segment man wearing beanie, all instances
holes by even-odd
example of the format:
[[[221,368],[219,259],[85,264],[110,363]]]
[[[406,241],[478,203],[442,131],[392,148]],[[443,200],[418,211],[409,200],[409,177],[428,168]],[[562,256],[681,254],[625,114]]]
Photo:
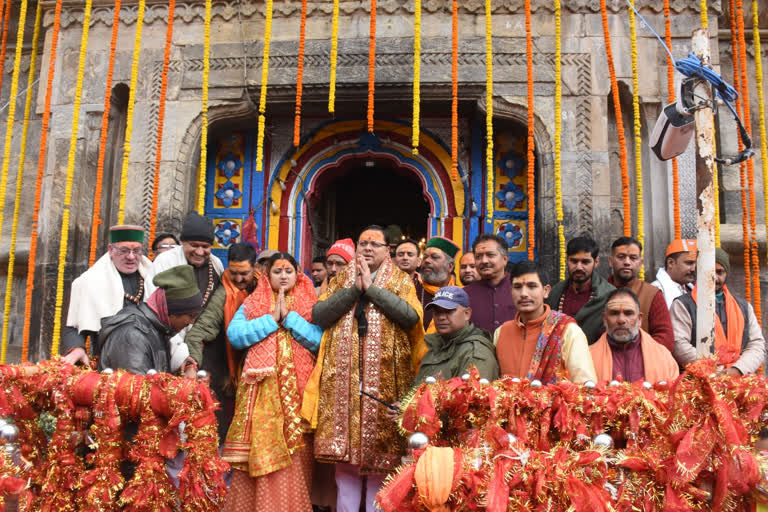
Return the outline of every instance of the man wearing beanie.
[[[328,285],[333,278],[342,269],[354,258],[355,250],[355,245],[352,239],[347,238],[336,241],[329,249],[326,254],[325,264],[327,273],[326,278],[317,291],[318,297],[322,296],[327,291]]]
[[[751,305],[742,299],[732,295],[725,283],[730,267],[728,254],[722,248],[715,248],[715,290],[716,294],[715,341],[713,348],[723,372],[735,375],[743,375],[756,372],[765,359],[765,340]],[[684,367],[697,359],[696,346],[697,335],[696,328],[696,310],[697,288],[689,294],[682,295],[674,300],[670,312],[675,335],[674,356],[680,366]]]
[[[434,309],[427,309],[426,305],[431,303],[437,291],[442,287],[455,285],[454,269],[455,265],[455,257],[460,248],[452,241],[443,237],[433,237],[427,243],[423,253],[420,273],[416,283],[416,292],[424,308],[423,323],[425,329],[429,328],[433,314]],[[426,332],[435,332],[433,327]]]
[[[145,303],[130,304],[113,316],[104,320],[98,335],[98,342],[101,348],[101,356],[99,360],[99,370],[106,368],[123,369],[135,374],[145,374],[151,369],[161,372],[171,372],[169,339],[174,334],[194,322],[202,307],[202,298],[195,280],[193,268],[187,264],[171,268],[156,275],[152,281],[157,288]]]
[[[139,304],[145,297],[146,281],[150,279],[152,263],[143,253],[144,229],[138,226],[120,225],[110,227],[108,251],[72,283],[66,325],[62,330],[62,337],[60,349],[64,361],[73,364],[80,362],[87,365],[89,361],[85,341],[89,335],[93,341],[101,326],[101,319],[115,314],[128,304]],[[98,355],[97,343],[91,343],[92,350]]]
[[[201,293],[204,308],[220,284],[220,277],[224,269],[221,260],[210,252],[214,239],[214,224],[210,219],[192,211],[185,219],[183,223],[180,237],[181,245],[163,253],[156,258],[152,266],[152,276],[171,268],[181,265],[192,265],[196,283]],[[190,354],[184,340],[186,331],[182,331],[171,340],[171,370],[175,371]],[[146,292],[150,294],[155,290],[155,286],[150,283]]]

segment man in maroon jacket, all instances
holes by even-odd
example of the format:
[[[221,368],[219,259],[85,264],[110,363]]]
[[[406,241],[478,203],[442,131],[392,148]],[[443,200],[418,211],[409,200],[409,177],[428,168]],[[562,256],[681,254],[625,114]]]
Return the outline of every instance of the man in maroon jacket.
[[[633,291],[638,297],[642,314],[642,329],[649,333],[653,339],[665,347],[672,353],[674,346],[674,333],[669,312],[662,291],[652,285],[638,279],[639,270],[642,264],[642,244],[632,237],[621,237],[613,242],[609,259],[612,274],[607,280],[617,288],[626,287]]]
[[[473,243],[473,250],[477,270],[481,279],[466,285],[464,289],[469,296],[472,306],[472,314],[471,321],[478,327],[492,333],[505,322],[514,318],[517,311],[512,300],[511,289],[509,274],[505,272],[505,266],[508,260],[508,246],[504,238],[494,234],[486,233],[478,236]]]

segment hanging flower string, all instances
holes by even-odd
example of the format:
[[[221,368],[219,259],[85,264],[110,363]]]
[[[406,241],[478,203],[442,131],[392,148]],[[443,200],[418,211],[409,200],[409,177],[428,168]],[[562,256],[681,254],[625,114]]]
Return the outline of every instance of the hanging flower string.
[[[674,238],[681,239],[680,197],[679,188],[679,174],[678,159],[674,157],[671,164],[672,168],[672,186]],[[674,66],[671,57],[667,54],[667,77],[668,103],[672,103],[675,101]],[[671,33],[671,24],[669,0],[664,0],[663,8],[665,24],[665,42],[668,48],[672,48]]]
[[[135,106],[136,93],[138,86],[138,75],[142,35],[146,3],[146,0],[139,0],[137,13],[136,26],[131,71],[129,96],[126,114],[125,140],[124,144],[121,173],[118,219],[118,224],[123,224],[125,221],[125,212],[126,194],[128,181],[129,165]]]
[[[412,118],[412,154],[418,155],[420,124],[420,79],[421,57],[421,16],[422,12],[421,0],[414,0],[414,47],[413,70],[413,95]]]
[[[210,40],[212,0],[205,0],[204,37],[204,44],[202,82],[201,135],[200,159],[198,173],[198,195],[196,208],[199,214],[204,215],[206,181],[208,136],[208,109],[209,87],[210,63]]]
[[[562,142],[562,65],[561,61],[562,55],[561,30],[561,0],[554,0],[555,29],[555,120],[554,153],[556,212],[556,219],[558,231],[559,263],[559,279],[564,281],[566,268],[566,245],[563,221],[564,222],[561,172],[562,166],[561,156]]]
[[[54,355],[58,354],[63,316],[64,282],[64,276],[66,265],[69,238],[72,191],[76,159],[80,112],[82,99],[86,52],[87,52],[92,0],[86,0],[83,15],[82,32],[72,115],[71,132],[66,174],[60,234],[61,240],[58,258],[58,269],[55,299],[54,323],[50,353]]]
[[[631,220],[630,187],[628,171],[626,144],[618,85],[614,65],[610,34],[608,23],[608,16],[606,4],[606,0],[600,0],[600,5],[605,43],[608,69],[609,71],[617,131],[620,161],[622,190],[623,210],[623,232],[624,236],[631,236],[632,232]]]
[[[762,59],[756,58],[755,63],[756,85],[758,98],[760,131],[760,155],[768,155],[768,136],[766,132],[766,124],[764,106]],[[759,21],[757,0],[753,0],[752,4],[753,24],[753,38],[755,55],[762,55],[761,50]],[[768,183],[768,162],[763,161],[761,164],[763,179],[763,192],[764,204],[768,206],[768,187],[764,185]],[[764,210],[766,230],[766,235],[768,238],[768,208]]]
[[[638,61],[636,23],[634,9],[629,9],[629,20],[631,43],[631,57],[632,73],[633,95],[633,124],[635,149],[634,147],[636,198],[637,240],[644,245],[644,222],[643,199],[642,164],[641,156],[642,154],[642,142],[639,100]],[[642,262],[639,271],[639,280],[645,280],[645,268]],[[633,8],[634,6],[634,0],[629,0]]]
[[[89,262],[89,267],[93,265],[96,260],[100,227],[102,223],[101,212],[101,203],[103,183],[103,175],[106,152],[111,105],[112,88],[116,50],[120,16],[121,0],[115,0],[113,9],[114,13],[113,17],[109,57],[105,88],[104,111],[102,115],[99,150],[94,196],[93,217],[91,231]],[[150,235],[150,243],[154,239]]]
[[[451,132],[451,180],[458,180],[458,36],[458,0],[452,0],[452,62],[451,66],[452,88]]]
[[[2,87],[4,75],[4,71],[7,47],[7,38],[9,31],[9,25],[12,12],[12,0],[7,0],[4,11],[2,34],[2,38],[0,44],[0,91]]]
[[[369,40],[368,84],[367,124],[368,132],[373,132],[374,128],[374,103],[375,81],[375,66],[376,44],[376,12],[377,4],[376,0],[370,0],[370,17]]]
[[[260,95],[259,108],[256,166],[256,172],[263,172],[263,157],[265,130],[265,120],[267,88],[269,69],[269,64],[270,44],[272,32],[273,4],[273,0],[266,0],[265,9],[265,26],[264,41]]]
[[[22,362],[27,362],[29,354],[29,344],[30,336],[32,300],[34,288],[37,246],[37,233],[42,190],[46,159],[54,75],[59,38],[62,4],[63,0],[56,0],[53,24],[51,30],[51,42],[46,87],[41,124],[41,134],[39,143],[38,162],[32,218],[32,228],[30,234],[30,246],[28,260],[25,301],[22,348]]]
[[[493,54],[492,31],[492,19],[491,21],[492,7],[491,0],[485,0],[485,28],[486,32],[485,36],[486,48],[486,159],[487,181],[486,193],[487,195],[487,218],[488,222],[492,222],[494,211],[493,197],[494,195],[494,177],[495,172],[493,146]]]
[[[162,159],[162,150],[164,127],[164,121],[168,80],[168,70],[173,38],[173,34],[175,10],[175,0],[169,0],[168,6],[167,25],[161,80],[161,84],[158,108],[157,119],[158,128],[157,128],[156,151],[154,167],[153,187],[153,191],[150,220],[149,242],[154,241],[157,228],[157,214],[159,193],[160,171]]]
[[[527,251],[529,260],[534,260],[535,238],[535,195],[536,191],[535,184],[535,150],[534,127],[534,90],[532,33],[531,20],[531,0],[525,0],[526,57],[527,61],[527,163],[527,203],[528,207],[527,234],[528,238]]]
[[[294,147],[298,147],[300,140],[300,136],[303,83],[305,46],[306,30],[307,6],[307,0],[302,0],[300,27],[299,47],[298,52],[297,81],[295,108],[293,143]]]
[[[0,183],[0,200],[5,204],[9,171],[12,135],[16,109],[19,76],[21,69],[20,65],[25,31],[27,8],[27,0],[21,0],[18,24],[15,53],[5,138],[4,152]],[[0,364],[4,364],[6,358],[13,278],[13,266],[15,258],[15,250],[19,208],[21,201],[21,182],[18,176],[20,172],[23,178],[23,168],[19,167],[17,173],[11,245],[9,249],[9,257],[4,300],[2,339],[0,346]],[[28,123],[28,110],[25,109],[24,118],[24,132],[21,152],[23,152],[26,141],[26,130]],[[3,212],[5,208],[0,208],[0,240],[2,240]],[[31,95],[31,88],[27,93],[27,106]],[[30,64],[30,78],[34,71]]]
[[[739,41],[736,22],[735,1],[730,0],[729,10],[730,14],[730,27],[732,48],[734,57],[733,62],[733,66],[734,72],[733,81],[735,89],[740,92],[735,101],[735,109],[743,119],[743,108],[741,98],[741,82],[740,61],[738,57],[740,55],[739,46]],[[741,208],[742,210],[742,231],[743,253],[744,262],[751,262],[751,248],[749,241],[748,218],[748,207],[746,173],[746,162],[740,162],[739,167]],[[745,299],[750,303],[752,299],[751,276],[751,267],[748,263],[744,265],[745,281]],[[739,144],[740,152],[744,146],[739,133],[737,133]],[[717,174],[713,172],[713,177]]]
[[[708,11],[707,0],[700,0],[700,12],[701,24],[703,29],[708,29]]]
[[[761,303],[759,253],[757,238],[755,189],[754,168],[754,159],[750,158],[747,162],[747,181],[749,201],[750,245],[752,270],[753,304],[756,316],[760,319],[761,311]],[[749,82],[747,76],[746,45],[743,6],[743,0],[736,0],[736,11],[739,45],[739,53],[742,93],[742,102],[744,126],[748,133],[752,133],[749,94]],[[743,265],[747,266],[746,260]]]
[[[330,71],[329,86],[329,91],[328,110],[331,114],[335,113],[335,101],[336,79],[337,67],[338,45],[339,6],[339,0],[333,0],[332,22],[331,33]]]

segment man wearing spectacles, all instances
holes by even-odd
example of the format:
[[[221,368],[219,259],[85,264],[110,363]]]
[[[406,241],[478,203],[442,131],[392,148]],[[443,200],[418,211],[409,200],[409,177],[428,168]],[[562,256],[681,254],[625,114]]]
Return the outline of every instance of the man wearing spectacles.
[[[388,241],[384,229],[379,226],[369,226],[360,234],[354,263],[341,269],[312,309],[313,322],[325,328],[318,361],[306,387],[301,413],[315,428],[315,458],[322,462],[335,463],[335,477],[338,489],[337,508],[338,512],[359,511],[365,486],[366,511],[374,511],[374,499],[386,475],[399,465],[404,446],[395,422],[388,420],[385,411],[402,398],[410,390],[419,358],[426,350],[421,319],[423,312],[411,277],[396,266],[390,257]]]
[[[138,304],[145,298],[145,281],[150,273],[151,261],[143,254],[144,229],[138,226],[122,225],[110,227],[108,251],[89,269],[73,281],[66,325],[62,330],[62,338],[60,350],[64,360],[71,364],[81,363],[87,365],[90,361],[86,349],[85,339],[90,336],[92,341],[101,327],[101,319],[115,314],[128,304]],[[91,345],[92,353],[99,354],[99,348],[94,341]]]

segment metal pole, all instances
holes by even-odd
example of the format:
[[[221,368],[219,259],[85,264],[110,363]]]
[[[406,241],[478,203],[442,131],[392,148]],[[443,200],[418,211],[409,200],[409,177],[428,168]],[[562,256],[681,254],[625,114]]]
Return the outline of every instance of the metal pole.
[[[713,98],[711,85],[706,80],[698,80],[694,87],[694,98],[700,103],[706,102],[706,106],[702,106],[695,111],[696,169],[698,248],[697,265],[697,314],[696,327],[697,337],[696,342],[697,358],[710,357],[714,344],[715,286],[714,280],[715,272],[715,243],[714,186],[713,182],[714,162],[714,119],[712,105]],[[707,67],[710,63],[709,34],[707,29],[699,28],[692,33],[692,51]]]

